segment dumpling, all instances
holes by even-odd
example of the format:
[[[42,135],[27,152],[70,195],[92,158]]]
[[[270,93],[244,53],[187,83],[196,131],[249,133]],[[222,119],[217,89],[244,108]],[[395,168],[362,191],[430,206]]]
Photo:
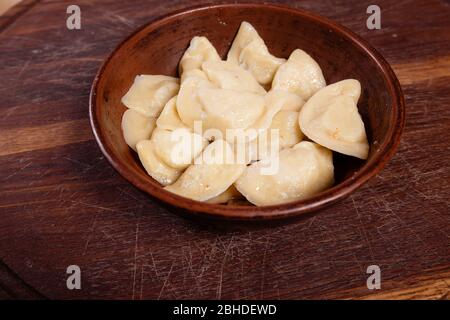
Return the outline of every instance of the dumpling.
[[[239,57],[239,65],[250,72],[260,84],[265,85],[270,85],[278,68],[283,64],[286,60],[282,58],[278,58],[270,54],[267,47],[262,39],[255,39],[248,45],[243,49]]]
[[[298,123],[298,112],[305,102],[299,96],[285,91],[270,90],[265,97],[266,107],[270,112],[263,124],[259,126],[258,138],[250,142],[248,152],[251,161],[259,160],[273,154],[277,151],[295,145],[303,139],[303,135],[300,130]],[[278,130],[277,133],[270,131],[273,129]],[[277,143],[275,144],[275,138]]]
[[[148,174],[157,181],[164,186],[169,185],[175,182],[181,174],[183,170],[176,169],[171,167],[166,164],[159,158],[155,152],[154,147],[152,141],[148,140],[141,140],[136,146],[138,155],[141,162]]]
[[[237,190],[234,185],[231,185],[227,190],[217,196],[210,199],[206,201],[207,203],[216,204],[223,204],[227,203],[232,200],[235,200],[243,198],[241,194]]]
[[[304,100],[306,101],[317,91],[326,86],[326,83],[320,67],[314,59],[305,52],[299,49],[295,49],[291,54],[288,60],[282,65],[278,69],[274,77],[272,85],[272,89],[277,90],[282,90],[297,94]]]
[[[238,191],[244,195],[248,201],[258,206],[273,205],[299,200],[309,197],[331,186],[334,182],[334,170],[331,151],[314,143],[303,141],[291,148],[285,149],[280,152],[278,157],[274,157],[251,164],[238,179],[235,184]],[[263,168],[272,166],[274,170],[271,175],[264,174]]]
[[[284,104],[282,103],[272,103],[267,100],[268,94],[266,94],[264,98],[265,101],[264,106],[264,110],[260,117],[248,128],[244,132],[245,139],[239,141],[246,143],[254,144],[257,139],[263,134],[267,134],[269,142],[271,135],[266,133],[271,125],[272,121],[276,114],[280,111]],[[256,160],[255,155],[253,152],[255,149],[250,150],[246,149],[247,157],[250,156],[250,160]]]
[[[301,107],[304,105],[305,101],[298,95],[287,91],[279,90],[271,90],[265,95],[266,105],[276,105],[280,104],[279,110],[300,111]]]
[[[317,92],[314,96],[309,99],[300,112],[299,119],[299,125],[304,134],[317,143],[337,152],[367,160],[369,149],[364,124],[358,111],[357,104],[361,91],[359,80],[347,79],[328,86]]]
[[[278,130],[279,134],[279,143],[280,149],[283,149],[291,147],[299,143],[303,139],[303,135],[300,129],[298,121],[299,116],[299,112],[286,110],[280,110],[275,116],[269,129],[270,130]]]
[[[209,81],[207,76],[202,70],[198,69],[191,69],[193,70],[188,70],[182,73],[180,79],[180,84],[182,85],[185,80],[192,77],[195,78],[199,79],[197,80],[202,80]]]
[[[256,81],[252,74],[237,65],[224,61],[210,61],[202,63],[202,69],[206,74],[212,84],[220,88],[238,91],[246,91],[264,95],[266,92],[264,88]]]
[[[189,128],[193,128],[195,121],[204,121],[206,118],[206,114],[202,107],[202,105],[198,98],[198,92],[200,88],[211,88],[213,87],[209,81],[204,79],[201,77],[193,75],[185,79],[181,85],[178,94],[176,102],[177,111],[180,118],[184,124],[186,124]]]
[[[228,139],[227,141],[234,143],[237,156],[239,159],[243,159],[247,163],[261,159],[270,155],[277,154],[280,148],[280,137],[279,132],[273,132],[269,130],[276,114],[280,112],[281,108],[283,107],[283,103],[267,103],[267,99],[265,99],[264,113],[248,128],[244,130],[243,138],[239,139]]]
[[[121,125],[125,141],[132,149],[136,151],[136,145],[139,141],[149,139],[153,130],[155,126],[156,118],[152,117],[147,117],[138,112],[131,109],[128,109],[123,113]]]
[[[274,117],[270,126],[267,130],[261,131],[257,139],[250,142],[247,150],[249,159],[251,161],[261,160],[261,159],[275,155],[281,150],[292,147],[297,144],[304,138],[298,123],[298,118],[299,112],[287,110],[281,110]]]
[[[276,90],[270,90],[265,97],[266,109],[270,111],[264,120],[258,127],[259,131],[258,138],[250,142],[248,151],[251,161],[259,160],[273,154],[279,150],[295,145],[303,139],[303,135],[300,130],[298,123],[298,112],[304,103],[303,99],[295,94],[284,91]],[[272,129],[277,129],[277,133],[270,131]],[[277,143],[275,144],[275,138]]]
[[[180,169],[186,169],[202,151],[207,144],[207,140],[197,134],[192,132],[185,128],[180,128],[172,131],[156,128],[153,133],[151,139],[156,154],[164,163],[173,168]]]
[[[172,97],[176,95],[179,89],[179,80],[176,78],[160,75],[137,75],[133,84],[128,91],[122,98],[122,103],[128,108],[139,112],[148,117],[157,117],[160,113],[165,105]]]
[[[244,48],[250,44],[253,40],[257,39],[261,39],[255,28],[249,23],[244,20],[241,24],[239,29],[228,52],[227,57],[227,61],[237,64],[239,64],[239,58],[241,53]]]
[[[220,61],[221,59],[214,47],[206,37],[201,37],[197,36],[191,39],[190,45],[182,57],[179,64],[179,74],[183,76],[183,73],[191,70],[200,69],[203,62],[208,61]]]
[[[257,138],[251,141],[247,144],[246,155],[245,153],[247,163],[252,162],[263,159],[268,157],[272,157],[278,154],[280,150],[280,138],[279,131],[274,132],[268,129],[259,132]]]
[[[198,97],[206,114],[206,118],[204,122],[204,129],[217,129],[221,131],[223,140],[228,129],[246,129],[261,117],[264,111],[265,107],[264,97],[254,93],[212,88],[202,88],[198,90]]]
[[[169,130],[175,130],[179,128],[185,128],[186,126],[181,120],[179,116],[177,111],[176,104],[177,96],[168,101],[157,120],[156,119],[156,124],[158,128]]]
[[[251,24],[244,21],[242,23],[230,49],[227,56],[227,61],[238,65],[250,72],[260,84],[267,85],[271,83],[276,71],[281,64],[285,62],[285,59],[275,57],[269,53],[268,49],[263,40]]]
[[[193,165],[189,166],[186,170],[175,183],[169,186],[165,187],[166,190],[187,198],[199,201],[206,201],[223,193],[232,185],[245,169],[246,165],[235,162],[233,151],[228,143],[223,140],[216,140],[205,148],[202,154],[195,160]]]

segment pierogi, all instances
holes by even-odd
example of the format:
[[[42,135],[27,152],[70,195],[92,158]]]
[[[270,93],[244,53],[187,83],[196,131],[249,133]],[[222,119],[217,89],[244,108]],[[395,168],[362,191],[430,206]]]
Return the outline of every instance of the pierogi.
[[[206,61],[221,61],[221,59],[214,47],[206,37],[202,37],[196,36],[191,40],[190,45],[182,57],[179,64],[179,72],[181,76],[185,72],[198,69],[201,69],[201,65]]]
[[[202,136],[192,132],[185,128],[180,128],[173,131],[156,128],[153,133],[151,139],[156,154],[164,163],[173,168],[180,169],[184,169],[188,167],[208,143]]]
[[[203,88],[198,91],[198,96],[206,115],[205,121],[204,125],[206,129],[215,128],[221,131],[225,135],[227,129],[246,129],[262,116],[265,104],[263,96],[250,92],[240,92],[232,90],[219,89],[215,88]]]
[[[256,81],[252,74],[239,66],[233,64],[225,61],[207,61],[202,64],[202,69],[206,74],[212,84],[222,89],[228,89],[238,91],[251,92],[263,95],[266,93],[265,89]]]
[[[247,167],[243,174],[238,179],[235,184],[237,190],[243,194],[250,203],[260,206],[279,204],[304,199],[326,189],[332,185],[334,181],[334,170],[331,151],[312,142],[303,141],[291,148],[285,149],[280,152],[278,156],[270,158],[265,161],[256,162]],[[266,166],[270,166],[274,160],[279,161],[277,173],[270,175],[265,175],[262,169]]]
[[[301,107],[304,105],[305,101],[298,95],[287,91],[281,90],[275,90],[271,90],[265,95],[266,105],[270,106],[277,105],[277,109],[279,110],[300,111]]]
[[[181,174],[183,170],[176,169],[169,166],[156,154],[152,141],[148,140],[141,140],[136,146],[137,152],[140,160],[143,166],[149,175],[163,186],[169,185],[175,182]]]
[[[282,90],[297,94],[305,101],[309,99],[313,94],[322,88],[325,87],[326,83],[320,67],[316,61],[304,51],[296,48],[291,54],[288,60],[282,65],[278,69],[274,77],[272,85],[272,89],[277,90]]]
[[[253,26],[249,22],[242,22],[238,32],[227,55],[227,61],[236,64],[249,71],[260,84],[265,85],[270,85],[275,73],[279,66],[285,62],[286,59],[278,58],[269,53],[269,51],[263,40]]]
[[[206,201],[207,203],[216,204],[223,204],[235,200],[243,199],[243,198],[242,194],[238,191],[237,190],[234,185],[231,185],[227,190],[217,196],[210,199]]]
[[[299,128],[298,119],[298,112],[289,110],[280,110],[274,117],[269,128],[260,132],[257,139],[250,141],[246,151],[247,153],[248,161],[257,161],[278,153],[278,151],[288,148],[300,142],[303,138],[303,134]]]
[[[129,109],[124,112],[122,119],[121,125],[125,141],[135,152],[136,150],[136,145],[139,141],[149,139],[154,128],[156,123],[156,117],[148,117],[138,112],[131,109]]]
[[[189,127],[189,128],[193,128],[196,121],[202,121],[206,119],[206,114],[198,97],[198,93],[201,88],[213,88],[212,84],[208,81],[198,76],[190,76],[184,80],[180,87],[177,97],[176,102],[177,111],[179,116],[183,123]]]
[[[333,151],[367,160],[369,148],[364,124],[357,105],[361,92],[361,86],[358,80],[348,79],[327,86],[320,66],[308,53],[300,49],[294,50],[287,59],[276,57],[270,53],[267,45],[252,25],[244,21],[241,25],[224,62],[209,40],[201,35],[192,38],[178,65],[179,78],[161,75],[137,75],[128,92],[122,97],[122,103],[128,108],[122,116],[122,129],[125,142],[136,152],[145,171],[168,191],[189,199],[223,205],[243,200],[257,206],[276,205],[308,198],[332,186],[334,182]]]
[[[179,116],[176,105],[177,95],[170,100],[166,104],[156,122],[157,127],[162,129],[171,130],[175,130],[181,128],[188,128],[182,121]]]
[[[176,78],[160,75],[137,75],[134,82],[126,94],[122,97],[122,102],[127,108],[132,109],[143,114],[144,115],[150,117],[158,117],[166,103],[174,96],[175,96],[179,89],[179,80]]]
[[[369,147],[366,135],[364,124],[358,111],[357,104],[361,91],[361,87],[359,81],[352,79],[348,79],[330,85],[322,89],[309,99],[300,112],[299,123],[301,130],[312,140],[334,151],[363,159],[368,158]]]
[[[165,187],[166,190],[187,198],[200,201],[206,201],[219,195],[224,192],[235,182],[245,169],[245,164],[236,163],[232,149],[226,141],[222,140],[216,140],[205,148],[200,158],[195,161],[193,165],[189,166],[186,170],[174,184]]]
[[[273,119],[270,129],[274,130],[278,130],[279,134],[279,141],[280,149],[283,149],[291,147],[300,142],[303,138],[303,134],[300,129],[298,122],[299,112],[295,111],[286,110],[282,110],[277,113]]]

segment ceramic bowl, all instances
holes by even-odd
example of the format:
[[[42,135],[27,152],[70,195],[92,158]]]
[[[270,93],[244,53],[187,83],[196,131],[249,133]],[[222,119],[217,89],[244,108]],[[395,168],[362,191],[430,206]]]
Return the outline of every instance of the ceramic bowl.
[[[92,127],[98,143],[106,158],[119,173],[131,183],[151,196],[190,214],[229,219],[252,220],[272,219],[297,216],[323,208],[347,196],[377,174],[392,156],[398,146],[405,119],[405,111],[402,92],[398,81],[390,66],[380,54],[365,41],[349,30],[328,19],[303,10],[267,4],[228,4],[199,7],[165,16],[142,27],[123,41],[109,56],[99,71],[92,85],[90,101],[90,114]],[[307,199],[279,205],[260,207],[242,204],[214,205],[187,199],[166,191],[146,173],[134,151],[125,144],[121,128],[121,118],[126,108],[119,102],[138,74],[159,74],[177,76],[177,66],[192,37],[202,34],[210,40],[221,56],[225,56],[242,21],[248,21],[254,26],[265,41],[269,49],[275,56],[287,58],[294,49],[300,48],[306,51],[319,63],[328,84],[348,78],[358,79],[363,87],[358,107],[364,121],[370,145],[370,155],[366,161],[334,153],[335,176],[336,182],[333,187]]]

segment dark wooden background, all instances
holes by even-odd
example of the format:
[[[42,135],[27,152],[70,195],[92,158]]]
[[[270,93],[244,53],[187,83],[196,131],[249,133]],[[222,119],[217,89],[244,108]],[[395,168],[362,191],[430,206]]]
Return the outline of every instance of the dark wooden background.
[[[379,298],[449,298],[450,286],[450,34],[450,6],[448,1],[375,1],[382,9],[382,29],[371,31],[366,28],[366,7],[374,1],[287,1],[291,6],[311,10],[345,25],[369,41],[391,63],[404,89],[407,111],[407,122],[400,149],[381,174],[344,201],[312,217],[282,225],[236,230],[194,222],[178,216],[133,187],[117,174],[103,157],[93,137],[88,120],[88,98],[91,82],[102,61],[118,42],[139,26],[171,11],[189,6],[188,1],[87,1],[26,0],[0,18],[0,182],[0,298],[96,298],[157,299],[212,298],[222,299]],[[65,27],[66,9],[69,4],[79,4],[82,12],[82,30],[70,31]],[[366,288],[366,267],[372,264],[380,265],[382,273],[382,290],[371,291]],[[72,264],[80,265],[82,273],[82,289],[70,291],[66,287],[66,267]],[[193,4],[210,3],[203,1],[189,1]]]

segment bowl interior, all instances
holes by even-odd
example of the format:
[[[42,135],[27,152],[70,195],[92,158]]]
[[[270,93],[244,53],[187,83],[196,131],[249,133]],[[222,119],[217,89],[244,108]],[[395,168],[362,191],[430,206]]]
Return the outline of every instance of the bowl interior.
[[[93,116],[94,130],[105,154],[119,172],[139,188],[165,201],[200,212],[215,213],[221,215],[239,216],[244,213],[250,216],[265,216],[313,210],[312,203],[324,203],[336,199],[348,191],[341,188],[349,188],[358,174],[367,175],[373,168],[381,148],[387,148],[391,143],[394,118],[392,88],[386,80],[386,72],[375,57],[345,31],[305,12],[263,5],[251,5],[229,6],[211,7],[188,11],[164,18],[144,27],[121,44],[105,63],[94,85],[91,105]],[[364,161],[334,153],[336,183],[334,187],[310,199],[294,203],[290,206],[264,207],[259,208],[247,207],[245,213],[237,207],[226,209],[227,205],[210,205],[184,199],[173,195],[169,195],[151,178],[147,175],[135,154],[125,143],[121,129],[121,117],[126,108],[119,102],[138,74],[160,74],[177,76],[177,66],[192,37],[199,35],[206,36],[216,48],[221,56],[225,57],[240,24],[244,20],[249,22],[254,26],[265,41],[272,54],[279,57],[287,58],[294,49],[301,48],[310,54],[320,65],[328,84],[348,78],[358,79],[362,85],[362,92],[358,107],[363,118],[371,147],[369,158]],[[367,173],[363,170],[367,166]]]

